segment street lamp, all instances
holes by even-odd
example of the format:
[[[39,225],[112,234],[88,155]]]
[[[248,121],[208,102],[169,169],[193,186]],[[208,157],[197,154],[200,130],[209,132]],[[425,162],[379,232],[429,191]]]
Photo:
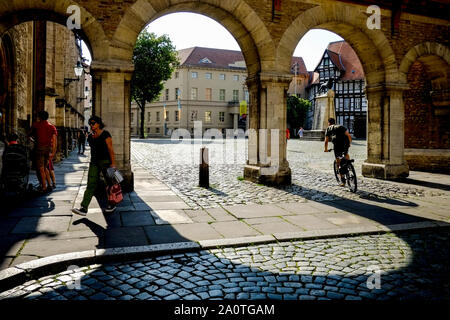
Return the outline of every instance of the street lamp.
[[[74,68],[75,76],[76,74],[77,78],[64,78],[64,86],[66,86],[70,83],[74,81],[79,81],[80,77],[82,74],[84,69],[80,61],[77,61],[77,65]]]

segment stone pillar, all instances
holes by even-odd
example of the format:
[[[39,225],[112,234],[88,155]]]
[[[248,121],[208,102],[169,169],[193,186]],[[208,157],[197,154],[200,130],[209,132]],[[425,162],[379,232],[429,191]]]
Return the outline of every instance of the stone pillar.
[[[251,181],[268,185],[287,185],[291,184],[291,171],[286,157],[287,151],[286,131],[287,125],[286,119],[287,103],[287,92],[292,76],[287,74],[262,73],[256,76],[250,77],[247,81],[247,85],[250,93],[249,118],[249,124],[248,159],[247,164],[244,169],[244,178]]]
[[[403,91],[406,87],[401,86],[389,88],[380,87],[369,87],[366,89],[368,101],[368,116],[367,159],[362,166],[362,172],[363,176],[368,177],[393,180],[407,177],[409,174],[409,168],[404,158],[404,118]]]
[[[328,118],[336,118],[335,109],[334,98],[335,100],[335,94],[333,90],[328,90],[327,93],[316,97],[315,101],[314,116],[313,130],[325,130],[328,126]]]
[[[64,118],[65,106],[64,108],[65,101],[62,99],[56,99],[55,121],[55,125],[58,131],[58,135],[57,152],[55,156],[55,162],[57,162],[61,161],[63,157],[65,157],[66,153],[65,150],[66,146],[65,139]]]
[[[115,154],[116,165],[123,175],[125,180],[122,185],[124,191],[130,191],[134,189],[133,175],[130,162],[130,133],[131,91],[130,85],[133,69],[133,65],[125,61],[116,61],[112,62],[94,61],[91,66],[91,71],[93,75],[94,95],[94,101],[93,114],[100,116],[106,125],[105,129],[111,133],[113,141],[113,146]]]

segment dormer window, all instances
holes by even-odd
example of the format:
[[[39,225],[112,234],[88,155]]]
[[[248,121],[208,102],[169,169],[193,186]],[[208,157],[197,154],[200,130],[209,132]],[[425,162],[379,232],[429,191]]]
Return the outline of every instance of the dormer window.
[[[210,60],[206,57],[202,59],[198,62],[201,63],[210,63],[208,64],[212,63],[211,60]]]

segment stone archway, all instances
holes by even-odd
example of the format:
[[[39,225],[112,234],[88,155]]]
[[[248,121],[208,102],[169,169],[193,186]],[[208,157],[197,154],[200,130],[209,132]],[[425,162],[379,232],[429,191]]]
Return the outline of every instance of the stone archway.
[[[248,72],[250,76],[255,75],[263,69],[270,69],[274,68],[274,63],[275,47],[272,42],[272,38],[265,25],[255,11],[244,2],[226,1],[219,2],[212,0],[192,1],[188,1],[171,4],[153,0],[138,0],[126,13],[120,23],[114,35],[112,42],[116,45],[112,52],[112,57],[131,60],[132,49],[139,33],[143,30],[145,26],[154,20],[164,15],[179,12],[191,12],[201,14],[213,19],[219,23],[232,34],[240,46],[246,62]]]
[[[40,20],[45,21],[51,21],[66,26],[67,20],[72,14],[67,12],[68,7],[72,4],[62,0],[49,0],[44,2],[40,1],[24,1],[20,3],[10,1],[5,3],[0,12],[0,36],[13,27],[23,22]],[[101,25],[83,6],[76,4],[80,9],[81,16],[80,17],[81,29],[73,29],[86,43],[91,52],[93,59],[107,59],[109,52],[109,42]]]
[[[248,85],[250,93],[250,110],[259,110],[259,98],[256,93],[260,85],[259,78],[263,70],[273,70],[275,66],[275,47],[272,38],[265,25],[253,9],[244,2],[224,1],[219,2],[210,0],[198,1],[188,1],[172,4],[153,1],[138,0],[125,14],[114,34],[112,41],[111,58],[121,60],[125,66],[131,61],[133,46],[139,34],[148,23],[164,15],[177,12],[191,12],[208,16],[221,24],[233,35],[240,46],[245,60],[249,76]],[[126,129],[122,136],[123,146],[123,158],[125,162],[130,158],[130,131]],[[107,111],[104,115],[114,121],[116,113],[123,112],[123,104],[118,102],[112,111],[110,103]],[[127,95],[120,96],[117,100],[125,99],[125,118],[129,119],[130,104],[129,99],[129,79],[126,79]],[[102,72],[107,70],[98,70],[97,62],[93,61],[93,69]],[[100,82],[101,75],[96,80],[94,76],[94,84]]]
[[[425,42],[410,49],[402,60],[400,67],[400,72],[407,80],[410,88],[404,92],[405,110],[405,157],[410,167],[415,170],[450,173],[450,158],[449,154],[450,146],[449,132],[450,122],[450,97],[449,93],[450,73],[450,50],[445,45],[431,42]]]
[[[361,168],[364,176],[387,179],[393,179],[407,176],[409,171],[403,156],[403,142],[403,111],[402,92],[406,87],[406,82],[402,83],[398,72],[396,57],[390,43],[382,30],[369,30],[366,25],[367,17],[361,7],[337,3],[329,5],[311,8],[296,18],[283,35],[278,46],[276,61],[282,67],[284,72],[288,72],[291,57],[296,45],[307,31],[314,29],[324,29],[338,34],[350,44],[357,54],[362,64],[366,78],[366,92],[369,105],[368,110],[367,159]]]

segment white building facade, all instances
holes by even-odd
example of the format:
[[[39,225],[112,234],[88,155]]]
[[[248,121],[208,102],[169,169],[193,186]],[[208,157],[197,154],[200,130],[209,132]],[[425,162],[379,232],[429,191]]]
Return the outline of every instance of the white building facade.
[[[147,103],[145,107],[145,119],[144,128],[146,136],[151,137],[170,136],[174,129],[186,129],[193,135],[195,121],[201,121],[203,132],[208,129],[214,128],[224,133],[226,129],[246,129],[246,108],[240,108],[247,105],[248,97],[246,82],[247,71],[242,53],[238,51],[195,47],[179,51],[180,65],[166,82],[158,100],[152,103]],[[131,116],[131,135],[139,136],[140,124],[140,110],[136,103],[132,101]]]

